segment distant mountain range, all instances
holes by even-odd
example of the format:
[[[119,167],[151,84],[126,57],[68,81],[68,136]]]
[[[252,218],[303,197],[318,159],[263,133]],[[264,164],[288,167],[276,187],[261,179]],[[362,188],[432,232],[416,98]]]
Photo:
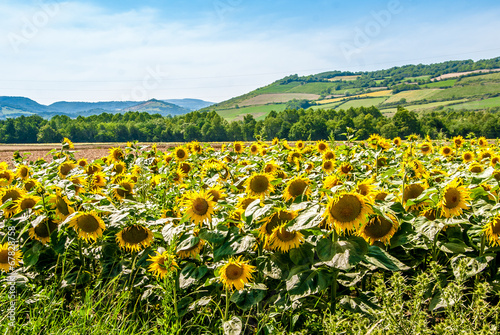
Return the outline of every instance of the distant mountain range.
[[[196,99],[177,99],[161,100],[153,99],[146,101],[115,101],[93,102],[70,102],[62,101],[47,105],[40,104],[34,100],[24,97],[20,97],[0,96],[0,118],[24,116],[34,115],[35,114],[45,118],[49,118],[56,115],[66,115],[73,118],[80,116],[86,116],[104,113],[123,113],[130,111],[146,112],[152,114],[158,113],[165,116],[170,115],[179,115],[210,106],[212,102]]]

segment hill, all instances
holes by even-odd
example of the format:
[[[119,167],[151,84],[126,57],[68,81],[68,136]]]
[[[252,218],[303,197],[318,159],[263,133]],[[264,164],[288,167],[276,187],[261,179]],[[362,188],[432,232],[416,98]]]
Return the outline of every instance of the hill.
[[[212,105],[213,103],[207,101],[196,99],[182,99],[160,100],[154,99],[147,101],[116,101],[94,102],[73,102],[61,101],[48,105],[43,105],[31,99],[24,97],[20,97],[0,96],[0,118],[38,115],[47,118],[57,115],[66,115],[73,118],[79,116],[88,116],[103,113],[123,113],[129,111],[134,111],[147,112],[152,114],[158,113],[164,116],[185,114],[191,111]]]
[[[324,108],[347,109],[351,107],[364,107],[377,106],[384,114],[391,115],[399,104],[410,110],[424,112],[445,109],[483,110],[500,107],[496,97],[500,95],[500,56],[489,60],[471,61],[473,60],[454,61],[425,65],[410,65],[369,72],[330,71],[307,76],[290,75],[265,86],[240,96],[213,105],[203,109],[217,112],[228,121],[241,120],[245,114],[253,114],[256,120],[262,120],[272,110],[279,112],[289,107],[295,108],[300,107],[317,109]]]

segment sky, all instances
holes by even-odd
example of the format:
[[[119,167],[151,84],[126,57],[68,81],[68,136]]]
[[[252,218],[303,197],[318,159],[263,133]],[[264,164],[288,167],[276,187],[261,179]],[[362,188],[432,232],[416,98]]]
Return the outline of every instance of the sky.
[[[291,74],[306,75],[335,70],[348,71],[369,71],[411,64],[427,64],[451,60],[486,59],[500,56],[500,1],[383,0],[331,1],[194,0],[188,1],[151,0],[131,1],[0,0],[0,96],[25,96],[45,105],[58,101],[104,101],[194,98],[218,102],[243,94]]]

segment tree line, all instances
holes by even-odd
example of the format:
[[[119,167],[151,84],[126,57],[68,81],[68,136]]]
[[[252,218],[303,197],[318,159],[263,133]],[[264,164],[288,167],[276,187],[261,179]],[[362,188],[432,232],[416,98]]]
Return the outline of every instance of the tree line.
[[[193,111],[187,114],[173,117],[164,117],[158,114],[150,114],[143,112],[128,112],[124,114],[103,113],[86,117],[80,116],[74,119],[67,116],[55,116],[48,120],[44,119],[39,116],[23,116],[0,121],[0,143],[50,143],[59,142],[66,136],[75,142],[121,142],[137,140],[143,142],[179,142],[196,140],[201,141],[270,140],[275,137],[292,140],[316,140],[333,138],[337,140],[343,140],[348,127],[353,128],[358,139],[363,140],[376,133],[388,138],[403,137],[411,134],[428,135],[432,138],[441,138],[461,135],[466,137],[469,133],[490,138],[500,138],[500,114],[496,112],[483,112],[442,110],[423,115],[418,115],[399,106],[393,117],[386,117],[375,107],[350,108],[346,110],[290,108],[280,112],[271,111],[263,120],[257,120],[250,114],[243,116],[242,120],[228,122],[214,111],[208,112]]]

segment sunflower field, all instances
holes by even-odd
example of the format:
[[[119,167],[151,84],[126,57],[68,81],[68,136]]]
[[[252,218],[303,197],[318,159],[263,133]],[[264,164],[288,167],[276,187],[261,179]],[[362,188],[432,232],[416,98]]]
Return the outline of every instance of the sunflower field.
[[[440,143],[414,136],[390,140],[374,135],[360,143],[347,133],[347,142],[326,141],[289,143],[284,140],[227,143],[219,150],[194,141],[162,153],[153,146],[132,143],[110,149],[108,156],[93,161],[75,160],[73,143],[65,138],[60,148],[51,151],[52,160],[29,162],[17,154],[12,162],[0,162],[0,250],[2,325],[3,333],[66,334],[136,333],[167,334],[280,334],[285,333],[462,334],[465,329],[478,334],[500,333],[500,256],[500,144],[481,138],[454,138]]]

